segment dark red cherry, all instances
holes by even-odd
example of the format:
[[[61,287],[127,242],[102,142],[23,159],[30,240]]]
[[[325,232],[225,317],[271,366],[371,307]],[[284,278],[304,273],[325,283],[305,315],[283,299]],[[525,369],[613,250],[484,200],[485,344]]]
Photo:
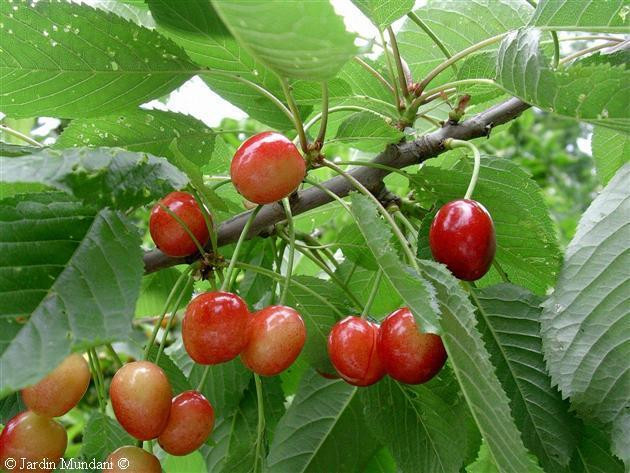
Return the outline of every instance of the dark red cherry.
[[[151,237],[158,248],[167,255],[175,257],[181,257],[191,255],[199,250],[183,225],[163,208],[166,207],[184,223],[202,246],[206,244],[209,238],[208,228],[201,209],[193,196],[189,193],[176,191],[169,194],[153,207],[150,217],[149,226]]]
[[[394,379],[409,384],[420,384],[428,381],[440,371],[446,361],[447,355],[441,339],[438,335],[429,333],[420,333],[412,313],[405,307],[392,313],[383,320],[380,327],[378,339],[378,351],[387,373]]]
[[[384,367],[380,359],[377,349],[377,338],[379,330],[379,325],[358,317],[350,316],[332,326],[328,339],[328,351],[331,362],[336,370],[343,379],[349,383],[358,386],[366,386],[376,383],[385,375]]]
[[[435,260],[446,265],[451,272],[458,278],[463,280],[472,281],[479,279],[488,271],[495,255],[496,245],[494,226],[491,216],[482,204],[473,200],[459,199],[446,204],[437,212],[430,229],[429,235],[431,251]]]
[[[273,132],[264,132],[253,136],[241,144],[232,161],[230,170],[232,181],[237,190],[248,200],[257,204],[265,204],[277,201],[291,194],[305,177],[306,164],[293,142],[283,135]]]
[[[217,364],[231,360],[240,354],[247,344],[247,328],[251,316],[245,302],[238,296],[232,293],[219,291],[217,292],[207,292],[198,296],[189,303],[182,324],[182,336],[185,348],[191,358],[197,363],[207,365]]]
[[[270,376],[276,375],[288,368],[295,360],[300,353],[304,345],[306,337],[306,331],[304,323],[299,313],[290,307],[282,306],[269,306],[255,313],[251,318],[248,329],[248,343],[241,355],[242,362],[251,370],[259,375]]]

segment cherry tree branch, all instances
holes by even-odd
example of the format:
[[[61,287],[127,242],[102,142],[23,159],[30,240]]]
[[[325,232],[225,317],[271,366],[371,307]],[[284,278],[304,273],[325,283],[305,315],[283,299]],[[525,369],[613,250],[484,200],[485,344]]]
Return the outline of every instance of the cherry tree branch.
[[[458,124],[449,123],[434,132],[427,134],[412,142],[406,142],[389,146],[373,160],[373,162],[398,169],[423,162],[444,152],[443,141],[448,138],[460,140],[468,140],[479,137],[488,136],[493,127],[505,123],[514,119],[531,106],[516,98],[510,98]],[[247,238],[269,233],[274,225],[286,219],[285,212],[281,203],[274,203],[263,206],[250,228]],[[328,193],[316,187],[311,187],[297,193],[291,200],[291,208],[294,216],[324,205],[333,200]],[[391,172],[386,169],[360,166],[347,171],[357,180],[378,197],[384,190],[383,179]],[[251,212],[247,211],[235,216],[221,224],[218,229],[218,247],[236,242]],[[149,273],[174,265],[193,262],[199,258],[199,254],[184,258],[172,258],[157,250],[152,250],[144,254],[145,273]],[[342,176],[337,176],[321,184],[329,191],[343,198],[354,189],[351,183]]]

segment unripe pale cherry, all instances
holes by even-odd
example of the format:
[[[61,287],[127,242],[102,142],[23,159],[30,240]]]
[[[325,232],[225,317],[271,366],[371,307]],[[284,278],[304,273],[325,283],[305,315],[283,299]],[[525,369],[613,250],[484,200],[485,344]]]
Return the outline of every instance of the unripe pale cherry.
[[[245,302],[236,294],[220,291],[202,293],[192,300],[188,306],[182,324],[182,337],[186,350],[191,358],[199,364],[210,365],[226,362],[238,356],[247,344],[247,326],[251,316]]]
[[[379,330],[379,325],[358,317],[350,316],[335,324],[332,328],[328,338],[328,351],[331,362],[341,377],[349,383],[358,386],[366,386],[376,383],[386,374],[377,350],[377,338]]]
[[[273,132],[264,132],[253,136],[241,144],[233,158],[230,170],[232,181],[238,192],[248,200],[257,204],[265,204],[275,202],[291,194],[299,185],[305,176],[306,167],[305,162],[293,142],[283,135]]]
[[[114,451],[107,457],[106,462],[112,465],[111,469],[104,470],[104,473],[161,473],[162,469],[159,460],[152,454],[141,448],[134,446],[123,446]]]
[[[113,409],[117,419],[126,431],[139,440],[150,440],[158,437],[166,427],[171,407],[172,392],[170,384],[163,370],[153,363],[145,361],[136,361],[125,365],[117,371],[112,380],[110,388],[110,395]]]
[[[429,333],[420,333],[413,315],[408,308],[402,308],[390,314],[382,321],[378,338],[378,351],[387,373],[394,379],[407,384],[420,384],[428,381],[440,371],[446,361],[447,355],[440,336]]]
[[[88,364],[80,354],[73,354],[68,357],[56,368],[36,384],[21,390],[22,398],[26,406],[31,410],[42,416],[51,417],[62,416],[78,404],[88,388],[91,376]]]
[[[15,468],[7,471],[16,472],[51,471],[55,468],[42,468],[35,470],[27,468],[22,468],[22,461],[26,467],[28,462],[40,462],[44,460],[53,464],[57,463],[64,454],[67,444],[67,435],[65,429],[56,421],[46,417],[40,416],[30,410],[15,415],[6,425],[0,435],[0,468],[4,468],[8,465],[7,460],[12,459],[17,462]]]
[[[494,226],[491,216],[481,203],[469,199],[459,199],[445,204],[434,217],[429,233],[430,247],[435,260],[446,265],[453,275],[462,280],[473,281],[482,278],[489,269],[494,257],[496,249],[496,240]]]
[[[193,196],[185,192],[176,191],[167,195],[154,206],[151,212],[149,226],[151,237],[158,248],[164,253],[173,257],[184,257],[199,251],[194,241],[186,230],[164,207],[166,207],[184,223],[202,246],[206,244],[209,238],[209,231],[201,209]]]
[[[213,408],[207,399],[200,392],[191,390],[183,392],[173,399],[169,419],[166,427],[158,439],[159,444],[167,453],[180,456],[193,452],[203,444],[211,433],[214,425],[215,416]]]
[[[290,307],[282,306],[269,306],[253,314],[248,327],[248,343],[241,355],[242,362],[252,371],[260,375],[269,376],[276,375],[288,368],[295,360],[303,348],[306,338],[306,329],[302,318],[299,313]]]

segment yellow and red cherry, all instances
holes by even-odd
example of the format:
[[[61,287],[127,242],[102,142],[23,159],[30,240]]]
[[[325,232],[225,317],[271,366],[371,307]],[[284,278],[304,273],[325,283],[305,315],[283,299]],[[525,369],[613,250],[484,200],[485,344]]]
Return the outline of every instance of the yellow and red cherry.
[[[63,456],[67,445],[67,435],[65,429],[56,421],[44,416],[40,416],[30,410],[15,415],[6,425],[0,435],[0,467],[13,472],[51,471],[55,468],[45,468],[46,464],[56,465]],[[8,468],[14,460],[14,468]],[[37,465],[36,469],[31,465]]]
[[[336,323],[332,328],[328,338],[328,351],[331,362],[338,373],[348,383],[358,386],[366,386],[376,383],[386,374],[377,349],[377,340],[379,329],[377,324],[355,316],[350,316]]]
[[[191,390],[184,392],[173,398],[168,422],[165,429],[158,438],[159,445],[169,454],[179,456],[186,455],[196,450],[206,441],[213,429],[215,417],[213,408],[207,399],[200,392]]]
[[[446,360],[447,355],[440,336],[429,333],[420,333],[413,315],[408,308],[402,308],[388,315],[381,323],[378,339],[378,351],[386,372],[389,376],[398,381],[409,384],[420,384],[428,381],[436,375],[442,368]]]
[[[248,342],[241,355],[241,360],[252,372],[265,376],[275,376],[291,366],[300,353],[306,340],[306,329],[302,318],[298,312],[292,308],[285,306],[269,306],[253,314],[248,325]]]
[[[251,315],[245,302],[236,294],[220,291],[202,293],[189,303],[182,324],[182,337],[186,351],[197,364],[212,365],[229,361],[239,355],[247,345],[247,329]]]
[[[462,280],[473,281],[482,278],[489,269],[494,257],[496,249],[496,240],[494,226],[491,216],[481,203],[468,199],[458,199],[450,202],[441,207],[435,216],[429,232],[430,247],[435,260],[446,265],[453,275]]]
[[[61,364],[35,385],[25,388],[21,392],[22,398],[27,408],[40,415],[48,417],[58,417],[65,414],[78,404],[88,388],[91,376],[88,364],[80,354],[72,354],[64,360]]]
[[[111,473],[161,473],[162,469],[159,460],[152,454],[141,448],[134,446],[123,446],[111,453],[106,460],[108,467],[104,472]]]
[[[169,382],[163,370],[153,363],[145,361],[136,361],[125,365],[117,371],[112,380],[110,388],[110,396],[114,412],[119,422],[128,433],[140,440],[148,440],[156,438],[162,433],[167,424],[171,408],[172,390]]]
[[[193,196],[186,192],[176,191],[167,195],[154,206],[151,212],[149,226],[151,237],[158,248],[164,253],[173,257],[182,257],[191,255],[198,251],[197,246],[182,223],[183,222],[202,247],[206,244],[209,238],[209,233],[206,221],[199,205]],[[181,222],[168,212],[165,208],[169,209]]]
[[[278,201],[291,194],[299,185],[305,176],[306,164],[293,142],[283,135],[275,132],[264,132],[253,136],[241,144],[233,158],[230,171],[232,182],[240,194],[248,200],[257,204],[266,204]]]

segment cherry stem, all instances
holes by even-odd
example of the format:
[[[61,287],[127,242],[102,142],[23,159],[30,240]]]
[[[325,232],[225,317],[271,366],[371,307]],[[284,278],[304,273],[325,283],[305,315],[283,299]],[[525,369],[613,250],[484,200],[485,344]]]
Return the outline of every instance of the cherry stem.
[[[552,62],[554,70],[555,68],[556,70],[559,64],[560,56],[560,48],[558,36],[556,32],[557,31],[550,31],[552,37],[554,48],[553,62]]]
[[[201,392],[203,387],[205,383],[211,367],[211,365],[207,365],[204,369],[202,376],[196,388],[196,391]]]
[[[207,228],[210,236],[211,248],[213,254],[217,254],[218,245],[215,224],[214,226],[214,221],[209,213],[208,208],[210,208],[202,194],[202,193],[195,189],[193,192],[200,208]]]
[[[184,296],[186,293],[187,284],[183,284],[180,294],[171,313],[171,317],[169,319],[166,327],[165,327],[155,360],[155,364],[158,364],[162,353],[165,347],[166,342],[168,335],[177,316],[177,311],[178,311]]]
[[[200,254],[202,257],[205,253],[205,250],[201,244],[185,222],[169,208],[160,202],[159,203],[160,207],[164,210],[179,223],[192,240]]]
[[[105,400],[104,383],[102,375],[100,371],[100,362],[97,367],[97,356],[94,349],[90,349],[87,351],[89,363],[93,376],[94,383],[97,394],[99,405],[101,412],[105,413]]]
[[[405,98],[409,98],[409,91],[407,86],[407,82],[402,63],[402,58],[400,54],[398,46],[394,32],[390,25],[389,27],[388,25],[387,30],[397,70],[398,78],[402,93]]]
[[[319,250],[323,253],[334,267],[338,268],[339,264],[335,258],[333,253],[328,249],[335,246],[334,244],[328,245],[321,245],[319,241],[314,237],[307,233],[301,232],[296,232],[296,238],[301,241],[305,243],[303,247],[310,249]]]
[[[257,435],[255,447],[255,455],[253,472],[257,473],[258,469],[259,459],[261,464],[261,472],[262,470],[262,464],[264,460],[261,454],[265,425],[263,391],[261,379],[257,374],[254,374],[257,398],[258,417],[257,430]]]
[[[354,105],[342,105],[340,106],[330,107],[328,110],[328,115],[335,112],[342,111],[346,111],[369,112],[378,116],[384,120],[390,120],[390,117],[386,116],[368,108]],[[309,130],[317,121],[321,120],[323,116],[323,112],[321,112],[312,117],[304,126],[305,131]]]
[[[109,343],[105,345],[106,349],[112,358],[118,370],[119,369],[123,366],[123,363],[119,356],[111,344],[110,345]]]
[[[361,314],[361,318],[366,318],[376,297],[381,282],[382,276],[382,269],[379,268],[376,272],[374,281],[367,301]]]
[[[0,131],[1,131],[18,138],[27,143],[40,148],[45,147],[41,143],[18,131],[4,125],[0,125]]]
[[[407,230],[407,231],[413,238],[413,242],[410,242],[411,247],[414,254],[418,254],[417,253],[418,231],[414,227],[408,219],[403,213],[402,211],[398,210],[394,212],[394,216],[400,220]]]
[[[326,82],[322,82],[322,111],[320,127],[318,135],[316,139],[316,143],[320,146],[322,146],[324,142],[326,133],[328,117],[329,109],[329,97],[328,86]]]
[[[472,174],[468,188],[464,196],[464,199],[470,199],[474,191],[478,179],[481,162],[480,153],[475,145],[467,141],[449,138],[444,141],[444,146],[446,149],[467,148],[472,151],[474,159],[474,165]]]
[[[282,239],[280,246],[276,245],[276,238],[271,238],[270,240],[274,257],[274,261],[277,273],[281,272],[283,257],[286,246],[286,242]],[[278,281],[274,279],[272,283],[271,296],[271,305],[274,305],[276,301],[276,290],[278,283]]]
[[[451,59],[452,55],[448,49],[431,29],[415,12],[410,12],[406,15],[423,30],[431,39],[438,47],[443,53],[447,59]],[[451,65],[456,75],[458,71],[455,64]]]
[[[294,126],[298,134],[301,147],[303,152],[306,153],[308,152],[308,140],[307,140],[304,128],[299,112],[297,105],[295,102],[291,93],[290,87],[286,79],[282,77],[280,81],[282,87],[290,110],[293,117]]]
[[[237,261],[238,255],[245,240],[248,234],[252,224],[260,210],[262,209],[263,205],[258,205],[250,214],[242,230],[236,245],[231,259],[229,264],[220,290],[225,291],[229,290],[233,272]]]
[[[356,56],[352,59],[365,69],[378,80],[393,94],[394,90],[391,84],[375,69],[362,59]]]
[[[285,280],[279,301],[280,305],[284,305],[290,286],[294,261],[295,249],[295,232],[294,223],[292,215],[290,203],[288,198],[284,198],[282,201],[286,216],[289,230],[288,241],[289,247],[288,260],[286,270]]]
[[[379,33],[383,47],[383,53],[385,56],[390,78],[392,81],[395,104],[397,110],[400,105],[400,98],[398,88],[396,84],[396,77],[387,45],[387,43],[383,34],[383,31],[379,29]]]
[[[617,45],[616,41],[607,43],[595,46],[578,51],[566,57],[559,61],[559,65],[563,65],[570,61],[586,54]]]
[[[329,189],[319,183],[307,178],[303,181],[321,190],[334,200],[336,200],[356,221],[356,218],[352,212],[348,204],[344,200]]]

